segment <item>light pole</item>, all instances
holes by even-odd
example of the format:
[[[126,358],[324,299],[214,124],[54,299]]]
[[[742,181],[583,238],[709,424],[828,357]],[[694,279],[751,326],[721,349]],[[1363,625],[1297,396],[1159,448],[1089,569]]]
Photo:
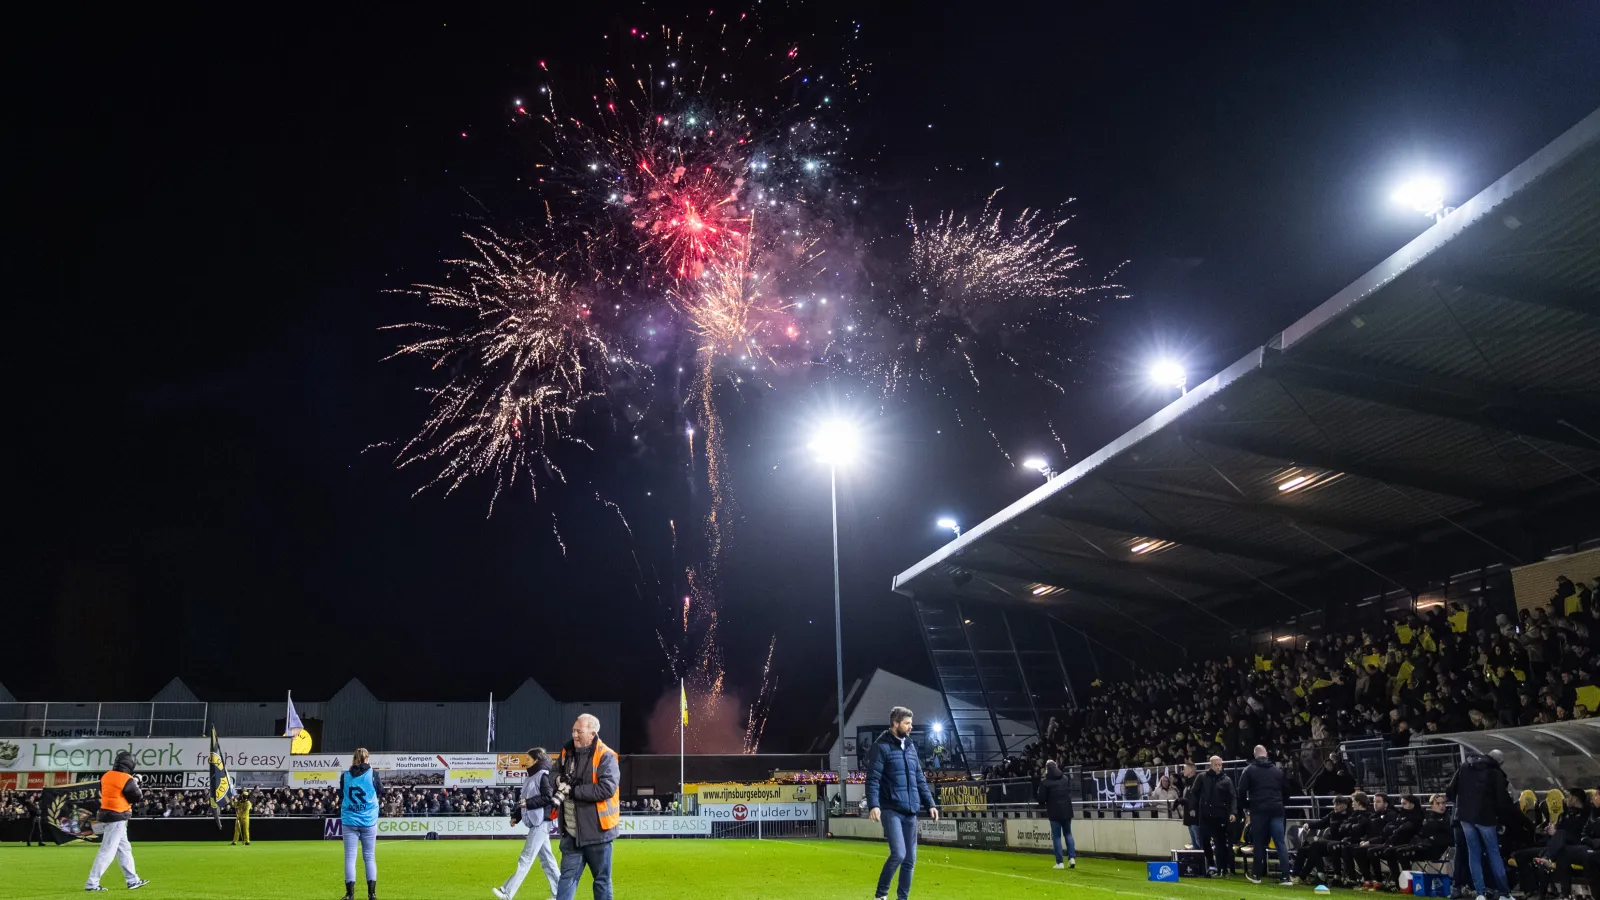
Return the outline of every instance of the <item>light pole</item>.
[[[842,628],[837,499],[837,470],[840,463],[848,463],[854,458],[857,445],[856,430],[847,423],[835,421],[824,425],[811,443],[811,449],[818,454],[819,459],[829,465],[832,535],[835,630],[837,710],[839,735],[838,792],[841,812],[846,801],[846,788],[847,776],[844,761],[844,743],[846,726],[842,650]]]
[[[937,520],[936,524],[940,529],[952,531],[958,539],[961,534],[961,529],[959,523],[954,519],[950,517],[943,517]]]
[[[1031,458],[1024,461],[1021,465],[1025,468],[1037,471],[1047,481],[1051,480],[1056,473],[1047,460],[1040,458]]]
[[[1454,209],[1445,205],[1443,184],[1437,179],[1428,177],[1416,177],[1400,185],[1391,196],[1391,200],[1397,204],[1411,208],[1422,214],[1433,218],[1437,224],[1442,218]]]

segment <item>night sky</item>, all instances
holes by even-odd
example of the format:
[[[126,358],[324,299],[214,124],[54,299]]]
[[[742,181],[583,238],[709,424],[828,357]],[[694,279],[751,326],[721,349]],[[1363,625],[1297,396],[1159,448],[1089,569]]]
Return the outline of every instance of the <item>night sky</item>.
[[[463,230],[528,213],[514,186],[529,149],[504,127],[509,98],[532,92],[541,59],[601,68],[599,34],[684,13],[640,6],[628,14],[553,11],[550,4],[418,16],[381,7],[362,13],[139,11],[38,23],[13,33],[10,444],[12,549],[0,681],[23,699],[145,699],[175,674],[206,699],[276,699],[288,688],[309,700],[358,675],[381,699],[480,700],[533,676],[559,699],[624,702],[623,750],[644,750],[646,713],[671,688],[655,633],[666,614],[636,573],[673,567],[665,521],[694,528],[676,430],[594,435],[594,451],[569,463],[570,488],[504,498],[487,519],[488,484],[413,497],[421,476],[364,447],[408,436],[420,424],[424,372],[416,362],[381,362],[396,342],[380,326],[417,317],[416,305],[387,291],[441,278]],[[1061,373],[1070,393],[1047,408],[1008,402],[1002,391],[986,414],[1013,459],[1047,453],[1058,464],[1081,459],[1165,402],[1142,374],[1157,355],[1176,355],[1198,379],[1208,376],[1279,330],[1426,227],[1386,201],[1398,178],[1420,169],[1437,172],[1462,202],[1600,104],[1600,8],[1589,2],[1039,6],[1029,13],[960,3],[942,14],[909,5],[757,7],[776,38],[804,47],[852,33],[851,51],[871,65],[864,93],[844,115],[864,220],[889,233],[915,208],[975,210],[996,187],[1008,205],[1054,208],[1075,197],[1070,232],[1090,273],[1113,271],[1130,298],[1101,301],[1082,339],[1092,352]],[[722,575],[720,619],[731,690],[747,697],[772,636],[779,680],[763,750],[800,750],[826,725],[834,680],[827,474],[804,453],[807,429],[828,403],[859,402],[826,386],[781,384],[724,409],[738,518]],[[932,683],[908,602],[889,591],[890,578],[940,544],[939,514],[974,524],[1033,486],[982,429],[957,427],[935,402],[894,405],[871,419],[871,455],[840,483],[846,681],[879,666]],[[636,539],[593,494],[621,505]],[[1070,454],[1063,460],[1044,422],[1052,421]]]

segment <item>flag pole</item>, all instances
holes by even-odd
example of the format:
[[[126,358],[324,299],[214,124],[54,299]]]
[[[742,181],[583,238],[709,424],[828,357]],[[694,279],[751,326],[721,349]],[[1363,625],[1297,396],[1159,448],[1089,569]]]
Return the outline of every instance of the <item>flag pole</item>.
[[[680,696],[683,700],[683,709],[679,718],[680,724],[680,788],[678,799],[680,805],[679,814],[684,812],[684,753],[687,711],[686,704],[686,687],[684,679],[680,679]]]
[[[486,736],[486,753],[492,752],[492,743],[494,735],[494,719],[493,694],[491,690],[489,697],[488,729]]]

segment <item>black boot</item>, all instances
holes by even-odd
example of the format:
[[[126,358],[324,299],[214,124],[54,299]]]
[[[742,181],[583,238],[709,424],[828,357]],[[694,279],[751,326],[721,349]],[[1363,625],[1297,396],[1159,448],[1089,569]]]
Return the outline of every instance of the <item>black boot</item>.
[[[376,880],[370,880],[367,882],[368,892],[368,900],[376,900],[377,895],[376,892]]]
[[[343,900],[354,900],[354,892],[355,882],[346,882],[346,889]]]

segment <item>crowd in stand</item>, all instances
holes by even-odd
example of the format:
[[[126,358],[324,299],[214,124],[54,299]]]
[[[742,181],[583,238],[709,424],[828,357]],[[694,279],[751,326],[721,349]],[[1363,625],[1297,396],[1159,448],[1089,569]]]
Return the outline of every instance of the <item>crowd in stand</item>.
[[[1251,653],[1206,661],[1171,672],[1151,673],[1118,684],[1097,683],[1064,720],[1052,720],[1043,738],[1020,754],[984,771],[988,777],[1036,777],[1048,759],[1092,770],[1203,761],[1213,754],[1230,760],[1246,757],[1255,743],[1267,744],[1285,758],[1307,757],[1320,763],[1320,752],[1342,740],[1383,735],[1403,746],[1415,732],[1437,734],[1561,721],[1592,716],[1595,679],[1600,673],[1600,586],[1561,578],[1547,607],[1515,611],[1437,604],[1398,616],[1384,626],[1279,645],[1270,653]]]
[[[412,787],[385,787],[379,804],[384,817],[417,816],[445,816],[508,817],[520,798],[520,787],[419,789]],[[249,788],[242,794],[251,800],[251,817],[322,817],[339,815],[339,793],[333,789]],[[132,814],[136,818],[168,818],[212,815],[208,792],[201,790],[145,789]],[[622,811],[627,814],[670,814],[678,809],[671,797],[643,797],[621,801]],[[0,792],[0,820],[25,817],[23,796],[37,800],[38,791],[8,791]],[[221,811],[224,816],[234,816],[234,803],[225,803]]]

